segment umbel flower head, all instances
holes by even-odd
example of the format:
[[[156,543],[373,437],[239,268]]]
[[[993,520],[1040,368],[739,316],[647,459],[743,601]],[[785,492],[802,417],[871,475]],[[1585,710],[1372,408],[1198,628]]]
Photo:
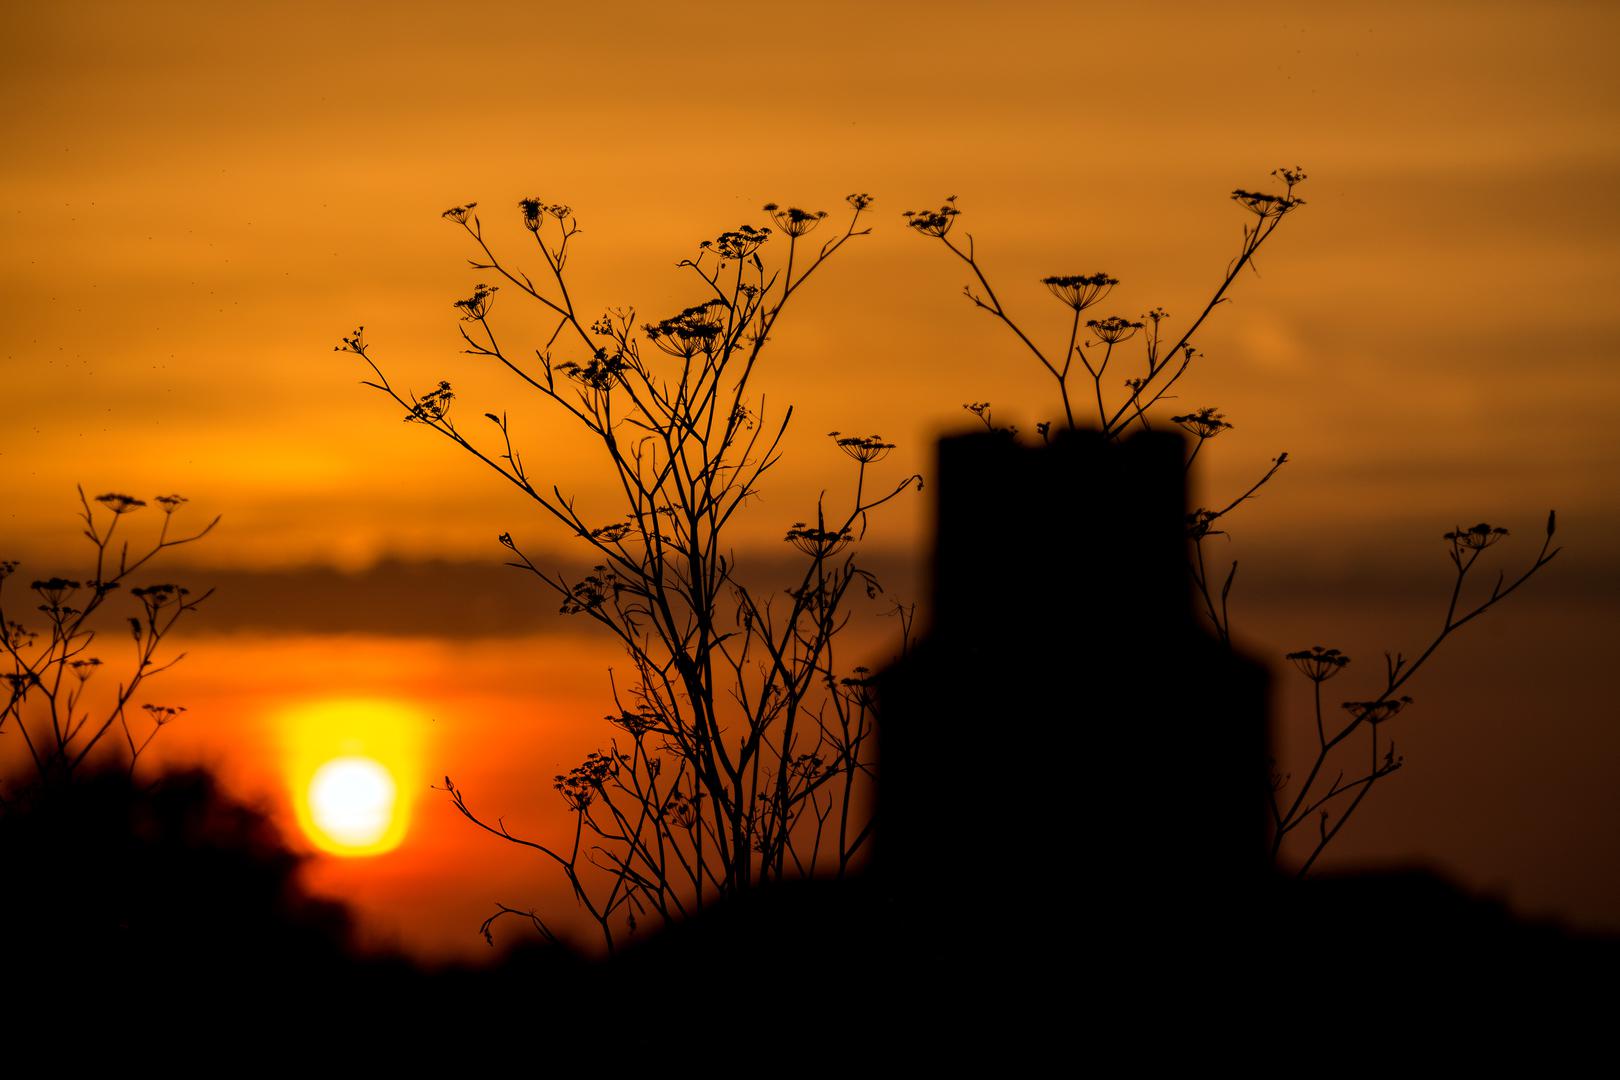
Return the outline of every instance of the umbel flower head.
[[[895,444],[884,442],[879,435],[859,436],[842,436],[840,432],[834,431],[828,434],[843,452],[862,464],[872,463],[885,457],[894,449]]]
[[[618,775],[619,765],[617,758],[598,751],[591,751],[580,765],[576,766],[566,774],[559,774],[554,777],[553,787],[561,794],[572,809],[583,811],[591,804],[597,792],[603,789],[610,778]]]
[[[688,360],[700,352],[712,353],[722,340],[730,306],[726,301],[716,298],[699,305],[687,308],[676,315],[656,323],[643,324],[642,329],[660,350],[674,357]]]
[[[768,239],[771,231],[769,228],[758,228],[745,224],[734,230],[723,232],[714,241],[704,241],[699,245],[702,250],[716,254],[723,260],[740,261],[755,253],[760,246]]]
[[[465,224],[472,210],[478,205],[475,201],[462,205],[453,207],[443,212],[440,217],[458,224]]]
[[[1201,440],[1212,438],[1224,431],[1230,429],[1233,425],[1224,419],[1224,414],[1214,407],[1206,407],[1191,413],[1172,417],[1171,420],[1196,437]]]
[[[147,505],[145,501],[120,493],[108,493],[97,496],[95,501],[104,505],[116,515],[120,515],[131,512]]]
[[[56,577],[43,580],[35,580],[30,587],[38,592],[51,608],[60,608],[68,597],[81,586],[80,581]]]
[[[598,563],[585,578],[570,588],[567,596],[559,611],[563,614],[578,614],[587,613],[606,604],[611,596],[616,598],[621,588],[616,575],[604,565]]]
[[[951,195],[937,211],[906,211],[903,216],[907,219],[907,225],[923,234],[943,238],[947,235],[960,211],[954,206],[957,196]]]
[[[1105,273],[1100,272],[1095,274],[1050,276],[1042,279],[1042,283],[1046,285],[1055,297],[1078,313],[1092,306],[1106,296],[1111,289],[1118,284],[1118,280]]]
[[[434,423],[444,420],[456,396],[451,386],[447,381],[441,380],[436,388],[418,397],[411,410],[404,418],[406,423],[413,422]]]
[[[622,352],[609,353],[606,349],[598,349],[589,361],[582,365],[572,360],[558,364],[556,370],[571,379],[593,390],[606,393],[610,391],[620,383],[629,364]]]
[[[572,214],[570,206],[558,204],[547,204],[535,196],[519,200],[518,204],[525,228],[532,232],[538,232],[543,222],[543,215],[549,215],[562,222]]]
[[[545,205],[538,197],[530,197],[519,200],[518,204],[525,228],[532,232],[537,232],[540,227]]]
[[[1278,219],[1297,207],[1304,205],[1304,200],[1290,194],[1278,195],[1254,192],[1242,189],[1235,189],[1231,195],[1232,199],[1264,221]],[[1298,177],[1302,181],[1305,175],[1299,172]]]
[[[1404,695],[1398,698],[1383,699],[1372,701],[1347,701],[1342,703],[1342,708],[1359,718],[1375,725],[1382,723],[1396,716],[1408,705],[1413,704],[1413,698]]]
[[[468,298],[455,301],[452,305],[463,313],[461,317],[465,321],[480,321],[486,318],[492,303],[492,294],[499,289],[479,282],[475,287],[473,294]]]
[[[633,526],[625,522],[621,522],[589,530],[589,537],[605,544],[618,543],[633,531]]]
[[[160,727],[172,721],[179,715],[187,711],[185,707],[164,706],[147,703],[141,706],[155,724]]]
[[[1468,550],[1473,551],[1482,551],[1498,542],[1509,534],[1507,528],[1493,527],[1485,523],[1480,523],[1466,529],[1460,527],[1443,535],[1452,545],[1454,551]]]
[[[1318,645],[1305,650],[1288,653],[1286,657],[1310,680],[1318,683],[1323,682],[1341,672],[1350,661],[1349,657],[1336,648],[1325,649]]]
[[[785,539],[803,553],[817,559],[827,558],[840,551],[852,541],[852,534],[848,528],[834,531],[810,526],[803,522],[795,522],[787,532]]]
[[[775,203],[767,203],[764,207],[764,211],[771,214],[779,229],[788,237],[799,237],[815,228],[822,220],[828,216],[826,211],[811,212],[795,207],[782,208]]]
[[[622,728],[633,736],[638,738],[657,727],[660,719],[656,712],[644,709],[636,712],[625,711],[605,716],[605,720]]]
[[[1088,320],[1087,326],[1097,337],[1101,341],[1109,345],[1115,345],[1130,338],[1137,331],[1143,328],[1144,323],[1127,320],[1119,316],[1111,316],[1101,320]]]
[[[678,828],[691,828],[699,822],[698,802],[679,790],[675,790],[665,802],[662,809],[663,816]]]

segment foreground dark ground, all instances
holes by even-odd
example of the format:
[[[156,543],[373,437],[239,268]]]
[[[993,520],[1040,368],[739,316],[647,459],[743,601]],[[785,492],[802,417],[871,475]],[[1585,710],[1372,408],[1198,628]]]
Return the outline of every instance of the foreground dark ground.
[[[990,918],[961,902],[976,890],[942,878],[938,894],[923,903],[880,875],[767,889],[596,962],[561,948],[522,946],[494,967],[422,969],[401,956],[357,955],[344,909],[302,893],[297,864],[261,816],[222,797],[207,774],[184,772],[138,790],[117,773],[90,777],[55,797],[17,804],[0,822],[5,1017],[12,1032],[50,1038],[95,1033],[115,1040],[81,1048],[110,1050],[121,1032],[197,1055],[270,1036],[276,1049],[387,1031],[391,1053],[448,1052],[471,1038],[505,1038],[521,1027],[566,1041],[613,1034],[617,1053],[654,1053],[668,1037],[692,1037],[707,1024],[741,1045],[901,1049],[925,1059],[994,1053],[1017,1059],[1080,1038],[1116,1044],[1174,1024],[1191,1031],[1342,1022],[1346,1015],[1383,1025],[1427,1024],[1441,1014],[1512,1015],[1517,1025],[1582,1025],[1612,1012],[1620,942],[1515,919],[1504,907],[1421,870],[1265,883],[1240,895],[1215,896],[1191,881],[1174,897],[1140,895],[1098,868],[1047,881],[1016,921],[1005,904]]]
[[[0,1003],[13,1030],[55,1044],[96,1031],[106,1052],[153,1038],[189,1057],[219,1051],[300,1052],[328,1040],[393,1057],[520,1050],[528,1064],[559,1053],[611,1061],[667,1055],[815,1072],[869,1050],[909,1064],[973,1063],[1025,1071],[1099,1049],[1179,1061],[1295,1041],[1323,1054],[1393,1055],[1403,1039],[1454,1040],[1476,1054],[1499,1039],[1603,1037],[1614,1016],[1620,941],[1529,922],[1423,868],[1296,880],[1273,869],[1266,851],[1267,673],[1211,640],[1192,614],[1187,588],[1181,440],[1143,436],[1118,447],[1076,438],[1036,450],[986,434],[942,444],[934,592],[928,638],[876,680],[882,773],[873,855],[859,876],[761,887],[597,961],[563,947],[522,946],[491,968],[420,968],[401,956],[358,955],[347,911],[301,890],[297,862],[262,815],[223,797],[208,774],[180,773],[143,785],[111,772],[8,793],[0,824]],[[1036,499],[1046,507],[1042,530],[1021,527]]]

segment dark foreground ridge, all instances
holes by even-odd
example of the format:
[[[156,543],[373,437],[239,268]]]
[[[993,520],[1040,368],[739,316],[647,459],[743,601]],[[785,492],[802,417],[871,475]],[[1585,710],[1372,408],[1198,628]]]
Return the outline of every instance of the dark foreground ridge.
[[[182,773],[139,787],[121,773],[79,777],[68,787],[12,792],[0,822],[0,918],[6,1014],[19,1031],[123,1025],[198,1051],[271,1030],[294,1044],[362,1026],[391,1031],[390,1054],[508,1039],[530,1027],[576,1042],[611,1032],[615,1054],[658,1054],[670,1039],[778,1049],[805,1057],[877,1047],[914,1062],[986,1057],[1015,1063],[1079,1038],[1116,1046],[1179,1030],[1247,1038],[1291,1024],[1346,1024],[1344,1017],[1477,1005],[1566,1020],[1612,1007],[1620,943],[1521,920],[1424,869],[1294,880],[1274,874],[1267,856],[1267,676],[1262,666],[1228,653],[1197,622],[1187,584],[1182,442],[1171,434],[1140,435],[1116,446],[1080,433],[1035,448],[986,432],[941,443],[932,625],[922,645],[877,679],[882,741],[879,827],[871,866],[857,878],[760,888],[595,964],[555,947],[520,949],[495,969],[422,971],[400,958],[356,955],[346,911],[302,894],[296,863],[260,814],[223,798],[206,774]]]

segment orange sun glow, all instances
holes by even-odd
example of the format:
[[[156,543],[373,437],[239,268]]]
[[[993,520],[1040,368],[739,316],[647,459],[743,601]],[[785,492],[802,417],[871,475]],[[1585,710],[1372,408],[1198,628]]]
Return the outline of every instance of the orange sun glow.
[[[288,773],[298,823],[307,837],[320,849],[340,856],[370,856],[393,850],[404,840],[409,824],[411,794],[419,790],[424,726],[421,715],[400,703],[365,700],[312,702],[292,710],[283,720]]]

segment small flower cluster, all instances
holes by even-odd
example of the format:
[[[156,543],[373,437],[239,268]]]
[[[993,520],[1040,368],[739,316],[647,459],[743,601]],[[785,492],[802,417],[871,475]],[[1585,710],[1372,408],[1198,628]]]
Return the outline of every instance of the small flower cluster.
[[[103,663],[99,658],[93,657],[71,661],[69,665],[73,673],[81,683],[87,681]]]
[[[165,514],[171,514],[183,504],[189,500],[177,494],[168,494],[170,495],[157,496],[154,501],[158,503]]]
[[[767,228],[758,228],[745,224],[734,230],[723,232],[714,241],[703,241],[699,246],[702,251],[715,253],[723,260],[740,261],[754,254],[769,237],[771,230]]]
[[[1143,322],[1127,320],[1119,316],[1111,316],[1101,320],[1088,320],[1086,325],[1097,337],[1101,341],[1111,346],[1116,345],[1128,339],[1144,326]]]
[[[1094,305],[1118,284],[1118,280],[1107,274],[1100,272],[1092,275],[1073,275],[1051,276],[1041,279],[1057,299],[1073,309],[1078,313]]]
[[[351,353],[364,356],[366,347],[363,337],[364,327],[359,325],[351,335],[342,337],[338,346],[334,346],[334,351]]]
[[[455,223],[465,225],[472,210],[478,205],[475,201],[451,208],[445,211],[440,215],[445,219]]]
[[[633,531],[633,525],[621,522],[590,530],[588,536],[605,544],[617,543]]]
[[[1318,645],[1305,650],[1288,653],[1285,658],[1293,663],[1310,681],[1321,683],[1341,672],[1350,661],[1349,657],[1336,648],[1325,649]]]
[[[184,597],[190,594],[189,589],[173,584],[156,584],[148,586],[131,589],[130,594],[140,600],[147,610],[149,617],[154,617],[159,610],[170,605],[183,602]]]
[[[809,753],[803,753],[793,758],[789,763],[789,770],[792,774],[805,780],[812,780],[821,775],[826,763],[820,755]]]
[[[1359,719],[1364,720],[1374,725],[1380,724],[1396,716],[1408,705],[1413,704],[1413,698],[1404,695],[1399,698],[1383,699],[1372,701],[1347,701],[1342,703],[1342,708],[1351,713]]]
[[[846,197],[846,201],[856,212],[863,212],[871,206],[874,201],[874,197],[867,193],[852,193]]]
[[[455,397],[451,385],[446,381],[441,380],[435,389],[420,396],[404,419],[406,423],[413,422],[434,423],[443,421]]]
[[[606,603],[610,595],[616,596],[620,588],[615,574],[604,565],[598,564],[584,579],[569,589],[569,595],[559,609],[561,614],[581,614],[598,608]]]
[[[39,593],[50,609],[60,609],[69,596],[82,586],[80,581],[58,577],[53,577],[48,579],[32,581],[31,588]]]
[[[1296,165],[1292,168],[1280,168],[1272,171],[1272,176],[1283,181],[1289,190],[1302,183],[1308,178],[1302,167]]]
[[[1509,535],[1507,528],[1493,527],[1485,523],[1480,523],[1466,529],[1460,527],[1445,534],[1443,538],[1452,544],[1454,555],[1464,550],[1477,552],[1482,551]]]
[[[690,829],[699,822],[699,813],[697,801],[677,789],[672,792],[664,804],[662,810],[663,817],[677,827]]]
[[[618,774],[618,763],[615,758],[593,750],[587,756],[585,761],[565,774],[559,774],[554,777],[554,789],[561,793],[572,809],[584,811],[610,778]]]
[[[463,313],[461,317],[463,321],[484,321],[492,305],[492,296],[495,291],[499,291],[498,287],[489,286],[483,283],[478,283],[470,297],[453,302],[453,306]]]
[[[619,383],[628,364],[623,354],[618,352],[610,354],[604,349],[599,349],[589,362],[583,365],[570,361],[558,365],[557,369],[567,377],[592,389],[605,392],[610,390]]]
[[[625,730],[634,737],[639,738],[649,731],[657,727],[659,719],[656,713],[646,710],[638,712],[623,711],[616,715],[609,715],[605,717],[607,721]]]
[[[187,711],[184,707],[161,706],[152,704],[143,704],[142,709],[147,712],[149,716],[156,725],[160,727],[175,719],[178,715]]]
[[[145,501],[120,493],[106,493],[96,497],[96,501],[108,508],[114,515],[120,515],[132,512],[147,505]]]
[[[828,434],[843,452],[862,464],[869,464],[883,459],[895,448],[895,444],[885,442],[879,435],[857,436],[842,436],[840,432],[834,431]]]
[[[782,208],[775,203],[768,203],[762,208],[772,216],[778,227],[785,235],[795,238],[812,231],[820,222],[828,216],[826,211],[811,212],[795,207]]]
[[[1233,425],[1224,419],[1224,414],[1213,407],[1206,407],[1191,413],[1172,417],[1171,420],[1196,437],[1201,441],[1212,438],[1226,430],[1231,429]]]
[[[809,526],[803,522],[795,522],[787,532],[784,539],[805,554],[817,559],[827,558],[844,549],[854,539],[849,529],[829,530]]]
[[[38,673],[30,671],[15,673],[7,673],[0,677],[9,685],[14,699],[23,699],[30,688],[36,686],[42,686]]]
[[[951,195],[937,211],[906,211],[903,216],[907,219],[907,226],[921,233],[943,239],[950,231],[955,219],[961,212],[954,206],[957,196]]]
[[[521,212],[525,228],[532,232],[538,232],[541,226],[543,215],[548,215],[561,222],[572,214],[571,207],[561,204],[546,204],[540,199],[531,197],[519,200],[518,205]]]
[[[725,325],[730,308],[726,302],[717,298],[685,309],[676,315],[656,323],[643,324],[642,329],[660,350],[673,357],[688,359],[701,352],[712,355],[723,339]]]
[[[1304,205],[1304,200],[1290,194],[1278,195],[1254,192],[1242,189],[1235,189],[1231,194],[1231,198],[1263,221],[1279,219],[1295,208]],[[1287,176],[1298,178],[1288,183],[1290,192],[1294,184],[1304,179],[1304,173],[1287,172]]]

